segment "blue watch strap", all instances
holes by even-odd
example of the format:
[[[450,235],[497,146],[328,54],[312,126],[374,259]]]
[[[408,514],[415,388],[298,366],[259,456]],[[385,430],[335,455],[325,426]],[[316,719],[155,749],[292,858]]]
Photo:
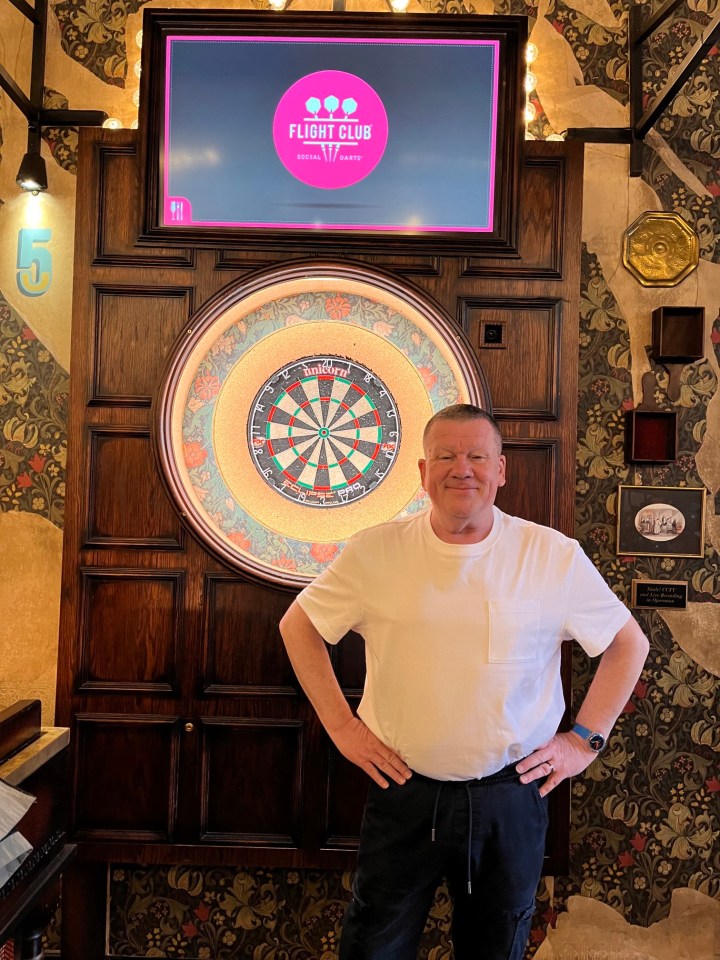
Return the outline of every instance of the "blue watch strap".
[[[571,732],[577,733],[582,739],[587,740],[592,734],[591,730],[578,723],[575,723],[572,728]]]

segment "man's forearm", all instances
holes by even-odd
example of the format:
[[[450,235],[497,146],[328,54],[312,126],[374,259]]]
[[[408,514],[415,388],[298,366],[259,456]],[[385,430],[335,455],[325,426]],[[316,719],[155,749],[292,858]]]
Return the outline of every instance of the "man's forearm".
[[[603,654],[592,682],[576,718],[579,723],[593,730],[597,730],[607,737],[628,700],[646,661],[649,645],[637,622],[632,617],[619,632]]]
[[[303,689],[318,715],[321,722],[330,735],[352,718],[352,712],[343,695],[333,669],[325,642],[297,602],[293,602],[280,624],[280,631],[294,670]]]
[[[399,756],[373,734],[359,718],[355,717],[343,695],[334,673],[325,642],[296,600],[280,622],[280,631],[293,667],[304,691],[315,709],[322,724],[340,752],[364,771],[384,789],[388,786],[388,778],[399,784],[404,784],[411,774],[410,768]]]

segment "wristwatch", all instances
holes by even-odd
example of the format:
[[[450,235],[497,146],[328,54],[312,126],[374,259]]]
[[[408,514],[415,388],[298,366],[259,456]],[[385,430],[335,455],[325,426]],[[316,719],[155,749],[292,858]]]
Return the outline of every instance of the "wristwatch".
[[[574,723],[571,732],[575,733],[585,741],[590,749],[598,753],[603,750],[606,744],[605,736],[598,732],[594,732],[578,723]]]

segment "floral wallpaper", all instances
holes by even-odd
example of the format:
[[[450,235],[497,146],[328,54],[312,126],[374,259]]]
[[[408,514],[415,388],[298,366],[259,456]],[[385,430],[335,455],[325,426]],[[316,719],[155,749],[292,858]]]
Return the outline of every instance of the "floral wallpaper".
[[[644,177],[661,198],[664,209],[678,213],[692,225],[698,233],[702,258],[716,262],[720,259],[715,226],[720,218],[720,170],[717,163],[720,150],[720,106],[717,101],[717,93],[720,83],[720,64],[718,47],[714,46],[656,124],[657,131],[700,182],[705,192],[695,192],[678,180],[656,153],[645,149]],[[667,79],[668,69],[678,65],[700,37],[717,9],[717,3],[706,0],[691,0],[686,15],[672,20],[670,24],[657,32],[646,46],[643,82],[643,102],[645,107],[655,97]]]
[[[72,0],[61,0],[52,6],[60,28],[61,44],[63,52],[83,65],[93,74],[106,83],[124,88],[127,71],[126,46],[125,38],[127,17],[137,11],[143,4],[137,0],[84,0],[83,4]]]
[[[177,867],[152,869],[117,865],[111,869],[111,906],[110,925],[113,956],[136,957],[196,957],[202,960],[336,960],[343,916],[350,897],[352,875],[349,871],[244,870]],[[450,934],[451,903],[446,887],[440,887],[426,925],[418,960],[447,960],[451,957]],[[544,884],[539,897],[538,914],[540,921],[551,919],[543,896]],[[539,943],[538,928],[533,932]]]
[[[579,893],[608,902],[631,922],[647,926],[666,915],[673,888],[688,886],[720,899],[719,733],[716,709],[720,680],[701,668],[677,643],[659,614],[637,612],[652,644],[649,659],[605,752],[572,786],[570,874],[542,882],[527,955],[533,955],[570,895]],[[623,449],[624,412],[632,406],[632,358],[628,328],[593,250],[583,249],[575,534],[616,593],[627,600],[633,577],[687,579],[692,603],[711,603],[720,600],[719,556],[708,547],[704,558],[617,557],[614,550],[616,500],[618,483],[702,486],[695,459],[704,437],[708,404],[717,389],[716,369],[708,359],[684,367],[679,400],[669,401],[667,369],[651,364],[656,405],[678,413],[679,456],[675,464],[654,467],[625,465]],[[109,947],[112,955],[129,957],[240,958],[255,960],[329,960],[336,956],[341,917],[349,895],[349,875],[342,872],[119,866],[111,866]],[[33,511],[61,527],[64,494],[68,375],[0,293],[0,509]],[[645,146],[643,179],[658,195],[662,209],[678,211],[698,232],[703,261],[720,262],[717,226],[720,221],[720,62],[714,46],[655,126],[655,132],[685,166],[687,175],[682,180],[653,147]],[[528,15],[530,30],[540,12],[571,46],[584,83],[596,85],[620,103],[627,102],[627,0],[526,3],[522,0],[495,0],[495,13]],[[142,7],[140,0],[60,0],[53,5],[62,49],[49,51],[50,58],[71,58],[104,84],[127,96],[127,18]],[[645,44],[643,95],[646,106],[716,13],[717,0],[691,0]],[[426,927],[420,958],[449,960],[449,900],[441,888]],[[77,130],[44,130],[54,160],[69,174],[76,171]],[[574,698],[581,698],[592,676],[592,663],[577,649],[573,665]],[[473,8],[473,0],[421,0],[425,12],[464,13]],[[532,93],[535,115],[528,132],[539,139],[553,133],[538,92]],[[48,87],[44,95],[47,106],[65,106],[65,94]],[[720,318],[713,323],[712,341],[720,364]],[[250,0],[244,5],[265,8],[264,0]],[[55,923],[49,945],[58,945]]]
[[[720,893],[720,837],[718,761],[720,738],[714,706],[719,685],[718,678],[704,671],[675,643],[663,619],[653,611],[635,611],[652,645],[647,664],[603,754],[572,786],[571,873],[563,885],[566,893],[581,893],[608,902],[632,922],[647,925],[666,916],[673,887],[688,886],[715,897]],[[576,536],[614,591],[628,602],[632,578],[688,580],[690,602],[713,602],[720,592],[720,560],[708,546],[704,559],[615,556],[615,510],[617,483],[702,487],[694,459],[704,432],[707,404],[718,384],[708,360],[685,366],[679,400],[673,405],[667,399],[667,371],[655,366],[655,401],[660,408],[678,410],[678,458],[675,464],[641,468],[623,463],[623,412],[632,406],[629,377],[630,345],[626,324],[592,254],[584,251],[581,301]],[[591,679],[591,663],[578,649],[573,662],[573,695],[579,703]],[[716,353],[720,354],[720,321],[715,321],[713,332]]]
[[[68,375],[0,293],[0,511],[21,510],[39,514],[61,528],[63,522],[67,441]]]

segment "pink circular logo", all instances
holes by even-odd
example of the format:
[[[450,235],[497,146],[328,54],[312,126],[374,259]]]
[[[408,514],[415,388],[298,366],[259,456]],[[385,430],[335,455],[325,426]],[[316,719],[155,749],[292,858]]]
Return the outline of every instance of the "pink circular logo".
[[[388,121],[381,99],[372,87],[359,77],[342,71],[326,70],[307,75],[292,85],[280,99],[273,121],[273,135],[276,151],[282,163],[295,178],[311,186],[326,189],[336,189],[351,186],[369,175],[382,158],[387,143]]]

